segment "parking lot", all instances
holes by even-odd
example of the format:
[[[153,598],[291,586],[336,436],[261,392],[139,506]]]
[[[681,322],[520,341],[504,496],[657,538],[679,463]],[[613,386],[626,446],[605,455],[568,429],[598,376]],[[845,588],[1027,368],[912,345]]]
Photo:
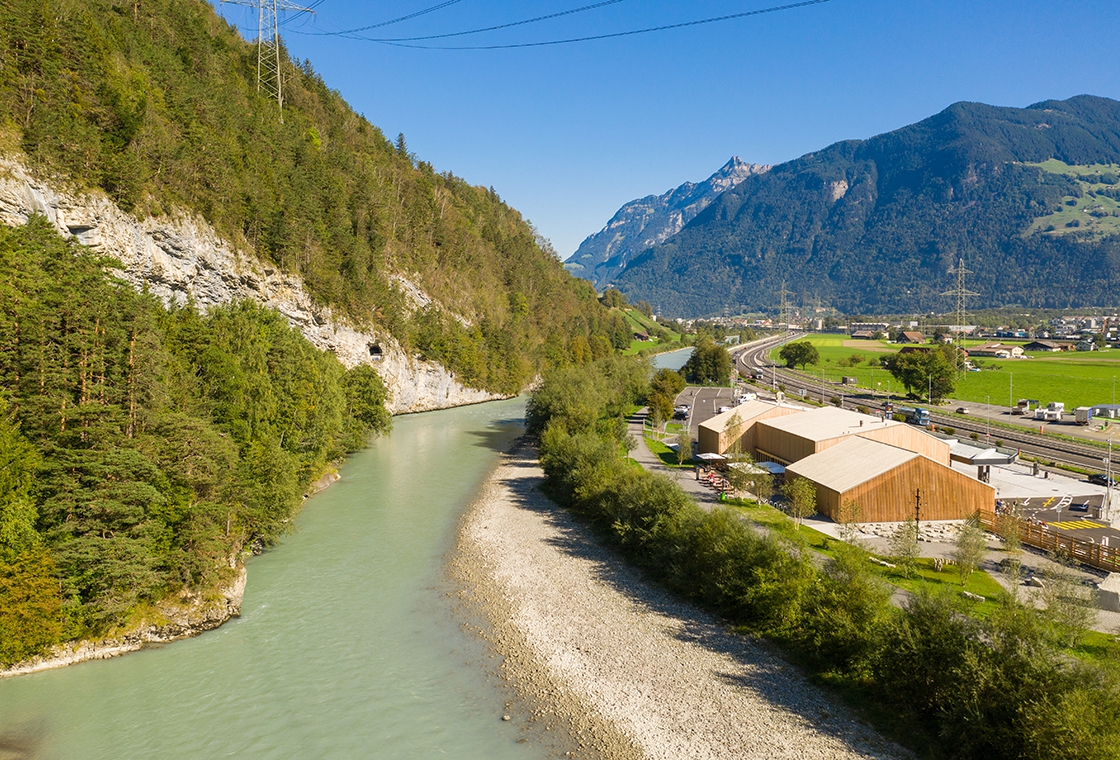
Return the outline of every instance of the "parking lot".
[[[674,406],[686,405],[690,407],[689,423],[691,435],[695,439],[698,435],[698,426],[717,414],[720,407],[734,407],[736,397],[741,391],[728,388],[702,387],[688,387],[675,399]],[[758,387],[748,386],[747,392],[758,393]],[[759,398],[771,398],[773,397],[759,393]]]

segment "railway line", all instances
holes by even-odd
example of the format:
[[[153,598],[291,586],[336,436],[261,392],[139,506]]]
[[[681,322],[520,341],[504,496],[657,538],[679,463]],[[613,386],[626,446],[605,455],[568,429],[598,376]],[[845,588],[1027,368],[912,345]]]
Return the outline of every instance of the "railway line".
[[[743,374],[756,377],[761,374],[763,382],[770,381],[775,387],[780,384],[803,393],[805,398],[815,398],[825,404],[839,395],[844,406],[853,407],[861,406],[880,411],[884,410],[886,398],[865,389],[855,389],[816,378],[809,374],[779,366],[769,359],[770,351],[785,342],[801,337],[802,333],[793,333],[757,342],[738,352],[735,358],[736,368]],[[1074,466],[1094,472],[1102,472],[1105,451],[1097,447],[1065,441],[1025,430],[1019,431],[1000,427],[990,436],[994,440],[1002,441],[1005,446],[1017,448],[1023,453],[1050,462]],[[968,420],[938,412],[931,408],[931,420],[935,426],[954,428],[955,432],[986,436],[989,426],[979,420]],[[791,397],[796,398],[800,393],[791,393]]]

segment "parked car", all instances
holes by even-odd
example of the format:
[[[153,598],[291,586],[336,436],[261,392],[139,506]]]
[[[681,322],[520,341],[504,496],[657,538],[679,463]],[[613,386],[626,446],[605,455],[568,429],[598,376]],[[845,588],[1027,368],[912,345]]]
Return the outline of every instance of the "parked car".
[[[674,408],[674,418],[679,419],[683,419],[687,418],[691,408],[687,405],[680,405]]]
[[[1097,485],[1108,486],[1108,480],[1106,475],[1102,473],[1095,473],[1088,476],[1088,481],[1093,484]],[[1113,477],[1112,480],[1112,485],[1120,485],[1120,479]]]
[[[718,408],[717,413],[723,413],[731,411],[732,407],[726,406],[722,406]]]
[[[963,407],[959,407],[954,411],[958,414],[970,414],[970,410],[966,407],[961,406]]]

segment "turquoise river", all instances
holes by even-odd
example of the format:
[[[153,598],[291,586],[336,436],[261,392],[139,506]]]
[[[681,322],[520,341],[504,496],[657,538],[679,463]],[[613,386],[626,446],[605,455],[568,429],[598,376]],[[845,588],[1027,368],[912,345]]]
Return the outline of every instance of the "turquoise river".
[[[454,542],[458,520],[503,448],[523,430],[523,399],[396,418],[394,431],[345,463],[340,481],[305,504],[294,531],[271,550],[251,560],[241,617],[201,636],[119,657],[0,681],[0,758],[47,758],[54,760],[264,758],[533,758],[547,755],[544,747],[501,718],[508,694],[496,681],[486,647],[461,629],[443,567]]]

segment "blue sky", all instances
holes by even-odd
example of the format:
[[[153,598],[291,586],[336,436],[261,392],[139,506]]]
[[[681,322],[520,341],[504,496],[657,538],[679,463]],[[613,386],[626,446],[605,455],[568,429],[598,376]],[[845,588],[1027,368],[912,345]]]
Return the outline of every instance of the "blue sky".
[[[312,20],[289,23],[283,35],[292,56],[309,59],[326,81],[391,138],[403,131],[410,149],[442,171],[449,170],[475,184],[492,187],[539,228],[565,258],[628,200],[708,177],[734,154],[755,163],[780,163],[842,139],[868,137],[924,118],[961,99],[1014,106],[1088,93],[1120,99],[1120,81],[1115,68],[1115,31],[1120,28],[1120,3],[1110,0],[834,0],[817,5],[716,24],[579,44],[508,50],[417,50],[320,34],[381,22],[436,5],[439,0],[323,0]],[[765,8],[782,0],[622,0],[602,8],[543,23],[447,40],[441,44],[503,44],[602,34]],[[459,0],[445,9],[366,33],[387,38],[437,34],[514,21],[591,4],[595,0]],[[249,10],[226,4],[219,11],[236,24],[250,23]],[[255,17],[245,35],[255,37]]]

